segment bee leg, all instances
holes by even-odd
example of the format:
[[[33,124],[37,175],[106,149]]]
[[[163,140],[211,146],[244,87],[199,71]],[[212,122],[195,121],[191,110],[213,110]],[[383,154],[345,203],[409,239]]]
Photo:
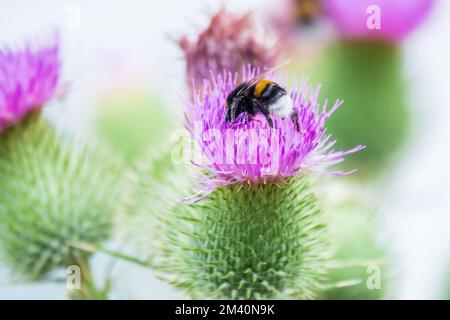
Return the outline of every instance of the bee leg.
[[[268,124],[272,129],[273,127],[273,121],[269,114],[264,114]]]
[[[235,118],[236,118],[236,114],[237,108],[236,104],[233,103],[228,109],[227,112],[226,117],[226,121],[229,122],[234,122]]]
[[[271,129],[272,127],[273,129],[273,121],[268,112],[267,113],[262,111],[261,111],[265,117],[267,122]]]
[[[265,117],[268,124],[272,129],[273,127],[273,121],[270,115],[270,113],[265,106],[256,99],[253,99],[253,103],[256,107]]]
[[[292,112],[291,118],[294,122],[297,130],[299,132],[301,132],[301,128],[299,123],[298,114],[296,110],[294,108],[293,114]]]
[[[233,104],[231,110],[231,121],[234,122],[236,118],[237,106],[237,104]]]
[[[225,119],[227,123],[231,122],[231,108],[228,108],[227,111]]]

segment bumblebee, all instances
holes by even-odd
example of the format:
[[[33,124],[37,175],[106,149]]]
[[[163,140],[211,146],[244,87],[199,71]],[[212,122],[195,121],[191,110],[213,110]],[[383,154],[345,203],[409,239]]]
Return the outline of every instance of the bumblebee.
[[[250,81],[239,84],[226,98],[226,106],[227,110],[226,117],[226,122],[234,122],[237,117],[242,113],[246,112],[250,118],[259,112],[264,115],[269,126],[273,129],[273,121],[271,115],[277,116],[283,119],[290,117],[294,122],[298,131],[300,131],[300,127],[297,113],[293,106],[292,100],[285,89],[278,84],[270,80],[263,79],[262,74],[256,76]]]

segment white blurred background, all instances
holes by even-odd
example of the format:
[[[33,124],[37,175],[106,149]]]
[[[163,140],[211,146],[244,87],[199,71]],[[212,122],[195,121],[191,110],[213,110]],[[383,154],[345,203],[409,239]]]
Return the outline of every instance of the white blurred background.
[[[209,16],[225,4],[212,0],[167,0],[158,2],[141,0],[129,1],[112,0],[76,1],[54,0],[29,1],[21,0],[0,0],[0,45],[18,45],[23,40],[45,35],[59,29],[63,46],[64,78],[71,82],[73,87],[62,110],[54,110],[53,118],[76,130],[90,126],[98,93],[125,81],[136,81],[158,93],[171,106],[177,106],[179,92],[183,90],[185,81],[184,64],[181,52],[171,38],[186,34],[193,35],[206,26]],[[410,85],[411,103],[417,114],[410,146],[399,163],[391,184],[383,187],[383,201],[380,211],[384,224],[383,232],[387,234],[395,251],[398,281],[393,297],[401,299],[431,299],[442,298],[442,292],[448,283],[445,279],[450,273],[450,79],[450,1],[437,1],[436,6],[425,23],[404,41],[405,70]],[[134,266],[123,264],[116,298],[158,299],[182,297],[168,286],[154,279],[150,272]],[[8,283],[0,270],[0,299],[16,298],[65,299],[65,288],[55,284],[40,284],[20,285]],[[274,0],[257,0],[245,1],[233,0],[225,2],[227,8],[233,11],[256,10],[261,16],[279,1]],[[74,24],[73,14],[79,11],[79,25]],[[99,259],[98,265],[105,264]]]

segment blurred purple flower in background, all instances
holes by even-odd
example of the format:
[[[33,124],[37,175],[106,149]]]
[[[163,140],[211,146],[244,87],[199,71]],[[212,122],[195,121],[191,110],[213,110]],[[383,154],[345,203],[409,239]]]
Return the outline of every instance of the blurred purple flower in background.
[[[413,30],[422,21],[433,6],[434,0],[323,0],[325,9],[328,15],[344,37],[352,39],[357,38],[377,38],[392,41],[397,41],[401,40]],[[368,28],[368,20],[374,14],[379,14],[379,28]]]
[[[35,47],[30,44],[26,44],[23,48],[15,49],[0,49],[0,132],[10,126],[17,124],[28,114],[33,111],[39,110],[43,105],[55,95],[59,78],[60,65],[59,56],[59,49],[57,40],[56,39],[46,45]]]
[[[206,176],[199,179],[198,183],[200,190],[193,198],[200,200],[218,188],[236,183],[253,184],[272,182],[281,182],[286,178],[305,171],[325,173],[340,175],[354,172],[328,171],[323,167],[343,162],[345,156],[361,150],[364,146],[359,146],[347,151],[334,151],[332,148],[335,143],[325,129],[325,122],[342,103],[338,99],[330,110],[326,110],[327,101],[321,107],[318,102],[320,87],[311,88],[304,77],[298,92],[294,90],[289,94],[297,111],[301,130],[297,130],[294,122],[289,117],[283,120],[273,115],[274,129],[269,127],[264,117],[257,115],[249,120],[246,113],[241,114],[232,125],[225,120],[226,109],[225,104],[227,95],[237,86],[238,74],[223,71],[209,81],[204,81],[203,91],[194,90],[192,100],[187,98],[184,104],[188,130],[201,152],[202,160],[194,159],[193,163],[207,172]],[[242,79],[247,82],[257,73],[257,69],[243,68]]]
[[[223,9],[212,17],[209,26],[203,31],[199,35],[197,39],[193,41],[189,41],[187,37],[182,37],[178,42],[184,53],[187,66],[187,78],[189,85],[193,79],[200,84],[203,79],[208,79],[211,71],[218,73],[225,69],[234,72],[239,72],[242,67],[249,64],[258,67],[270,67],[275,65],[281,49],[279,43],[277,43],[275,36],[270,34],[254,23],[250,14],[240,15],[236,15],[228,12]]]

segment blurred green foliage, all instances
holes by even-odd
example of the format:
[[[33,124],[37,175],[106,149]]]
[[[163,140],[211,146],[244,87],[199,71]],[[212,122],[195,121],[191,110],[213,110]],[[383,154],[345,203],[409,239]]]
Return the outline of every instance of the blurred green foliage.
[[[337,141],[336,149],[348,149],[360,144],[366,145],[366,149],[348,158],[341,166],[346,169],[358,168],[358,172],[352,176],[358,178],[369,178],[377,175],[398,153],[405,141],[410,123],[410,111],[408,107],[402,68],[402,62],[399,49],[393,45],[380,42],[352,42],[342,41],[330,48],[314,76],[317,83],[322,83],[322,92],[321,96],[329,98],[329,103],[333,103],[337,98],[345,101],[342,107],[338,109],[328,121],[327,128]]]
[[[447,275],[446,282],[446,286],[444,290],[443,297],[443,299],[450,300],[450,269],[449,267],[449,271]]]
[[[123,92],[115,93],[103,100],[98,109],[97,122],[99,134],[109,142],[113,148],[119,152],[130,162],[132,162],[145,154],[150,147],[158,148],[164,145],[168,133],[173,126],[171,116],[167,106],[158,98],[150,94],[145,90],[137,88],[130,89]]]
[[[387,254],[386,249],[379,241],[378,236],[380,226],[373,211],[365,205],[349,202],[331,209],[327,215],[327,223],[330,230],[332,243],[336,249],[335,259],[344,266],[331,269],[329,276],[332,284],[351,279],[361,280],[361,284],[330,289],[324,293],[323,298],[330,299],[381,299],[386,291]],[[379,267],[381,271],[381,289],[369,289],[367,285],[367,279],[372,275],[368,271],[368,265],[375,265]]]

